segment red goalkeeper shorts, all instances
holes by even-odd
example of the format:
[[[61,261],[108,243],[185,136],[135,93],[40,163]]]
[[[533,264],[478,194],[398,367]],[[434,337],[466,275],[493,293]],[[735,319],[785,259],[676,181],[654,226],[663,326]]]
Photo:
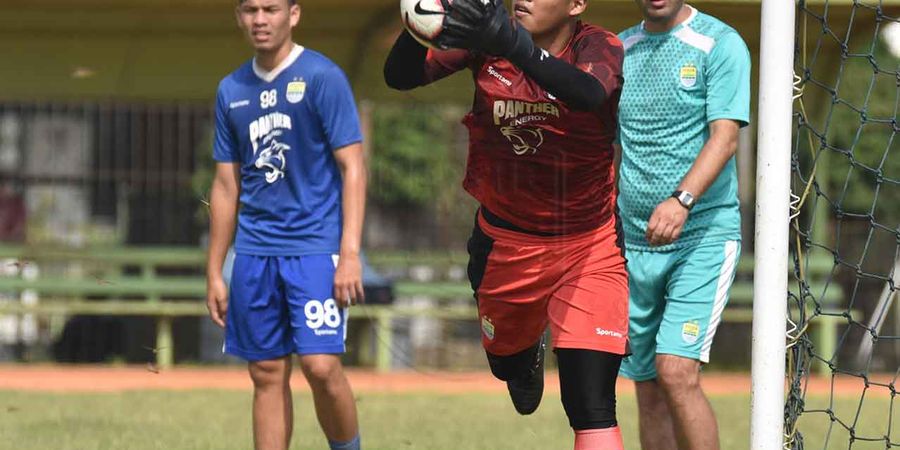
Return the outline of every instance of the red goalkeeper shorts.
[[[477,299],[482,331],[482,343],[487,352],[500,356],[515,354],[535,344],[550,324],[553,348],[587,349],[618,354],[626,354],[628,330],[628,285],[625,261],[615,216],[607,223],[595,230],[579,234],[556,236],[538,236],[495,226],[485,220],[483,213],[479,212],[472,235],[468,243],[469,259],[468,274]]]

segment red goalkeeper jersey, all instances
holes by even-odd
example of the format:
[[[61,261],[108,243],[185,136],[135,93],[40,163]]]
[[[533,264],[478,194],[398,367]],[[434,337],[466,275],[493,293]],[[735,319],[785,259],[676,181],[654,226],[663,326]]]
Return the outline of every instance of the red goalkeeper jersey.
[[[541,233],[564,234],[583,232],[598,228],[613,216],[616,200],[613,144],[617,131],[617,111],[622,82],[623,47],[616,35],[601,28],[579,22],[574,37],[557,57],[594,76],[602,85],[608,95],[607,101],[597,111],[576,111],[559,101],[507,60],[476,55],[466,51],[429,51],[425,65],[425,76],[430,83],[465,68],[472,70],[476,88],[472,110],[463,120],[469,131],[469,152],[464,188],[485,207],[498,216],[521,228]]]

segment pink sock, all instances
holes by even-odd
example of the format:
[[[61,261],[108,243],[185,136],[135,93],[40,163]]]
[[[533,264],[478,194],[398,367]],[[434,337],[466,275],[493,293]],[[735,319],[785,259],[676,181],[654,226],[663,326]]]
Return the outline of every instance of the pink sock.
[[[618,426],[610,428],[603,429],[575,430],[575,439],[574,450],[624,450],[622,438],[620,430]]]

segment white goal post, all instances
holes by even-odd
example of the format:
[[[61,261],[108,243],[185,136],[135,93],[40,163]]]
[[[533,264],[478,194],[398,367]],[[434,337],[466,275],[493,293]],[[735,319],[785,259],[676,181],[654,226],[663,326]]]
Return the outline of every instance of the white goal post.
[[[758,144],[756,188],[754,295],[753,303],[752,348],[751,450],[779,450],[783,448],[787,303],[788,259],[792,133],[792,102],[795,20],[795,3],[791,0],[762,0],[758,124]]]

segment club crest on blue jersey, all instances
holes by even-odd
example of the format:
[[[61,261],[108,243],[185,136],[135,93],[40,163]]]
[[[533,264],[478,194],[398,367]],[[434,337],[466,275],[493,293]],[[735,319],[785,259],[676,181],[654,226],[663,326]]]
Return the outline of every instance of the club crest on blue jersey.
[[[302,101],[304,97],[306,88],[306,82],[301,79],[288,83],[287,88],[286,97],[288,102],[294,104],[298,103]]]

